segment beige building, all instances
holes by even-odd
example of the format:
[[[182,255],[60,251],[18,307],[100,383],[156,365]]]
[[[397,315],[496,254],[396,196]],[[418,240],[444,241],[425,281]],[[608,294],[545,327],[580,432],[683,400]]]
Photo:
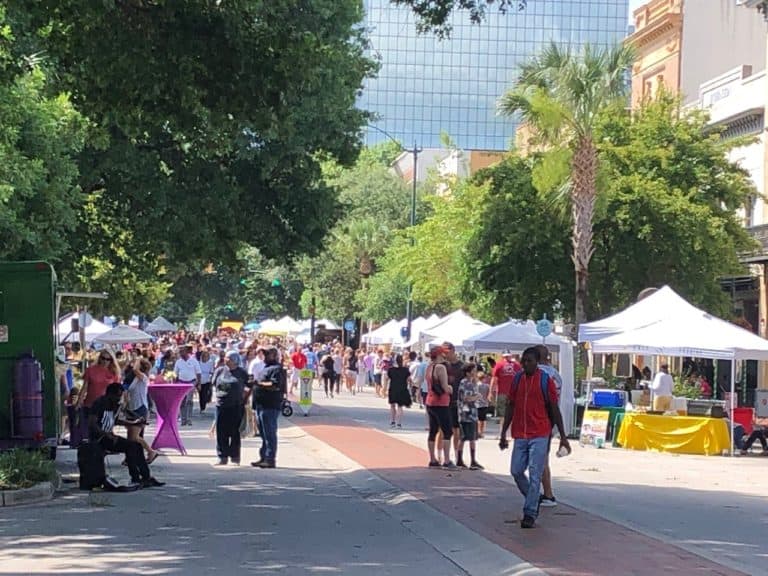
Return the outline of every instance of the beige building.
[[[635,48],[637,58],[632,70],[632,82],[631,103],[634,108],[645,98],[652,98],[661,87],[677,92],[680,86],[682,34],[683,28],[683,0],[653,0],[635,11],[633,15],[635,31],[626,41]]]

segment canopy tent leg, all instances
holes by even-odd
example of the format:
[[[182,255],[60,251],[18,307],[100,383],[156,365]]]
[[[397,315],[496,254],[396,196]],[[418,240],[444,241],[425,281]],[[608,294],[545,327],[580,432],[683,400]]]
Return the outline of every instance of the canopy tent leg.
[[[731,363],[730,400],[729,414],[730,428],[730,456],[733,457],[734,453],[735,440],[734,436],[735,430],[734,417],[733,419],[734,411],[735,385],[736,367],[736,359],[732,358]]]

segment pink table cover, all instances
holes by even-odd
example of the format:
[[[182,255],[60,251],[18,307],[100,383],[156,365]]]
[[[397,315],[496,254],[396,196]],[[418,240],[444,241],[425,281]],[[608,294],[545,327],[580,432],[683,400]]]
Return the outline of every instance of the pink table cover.
[[[157,413],[157,429],[152,445],[152,449],[165,448],[172,448],[177,450],[182,454],[186,455],[187,453],[180,436],[177,422],[181,403],[184,397],[195,385],[184,383],[149,383],[148,392],[155,404]]]

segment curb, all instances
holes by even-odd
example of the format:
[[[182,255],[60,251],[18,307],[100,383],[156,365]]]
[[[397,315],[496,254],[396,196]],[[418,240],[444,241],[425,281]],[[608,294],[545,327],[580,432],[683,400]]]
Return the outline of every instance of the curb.
[[[0,506],[6,507],[43,502],[52,499],[55,491],[54,483],[50,482],[42,482],[31,487],[14,490],[0,491]]]

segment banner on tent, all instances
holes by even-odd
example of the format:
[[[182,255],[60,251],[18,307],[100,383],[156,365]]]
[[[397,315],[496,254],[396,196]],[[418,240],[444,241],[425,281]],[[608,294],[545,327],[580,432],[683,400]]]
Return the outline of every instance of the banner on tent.
[[[610,412],[606,411],[592,411],[587,409],[584,413],[580,432],[579,441],[581,446],[594,446],[598,448],[602,448],[606,441]]]

